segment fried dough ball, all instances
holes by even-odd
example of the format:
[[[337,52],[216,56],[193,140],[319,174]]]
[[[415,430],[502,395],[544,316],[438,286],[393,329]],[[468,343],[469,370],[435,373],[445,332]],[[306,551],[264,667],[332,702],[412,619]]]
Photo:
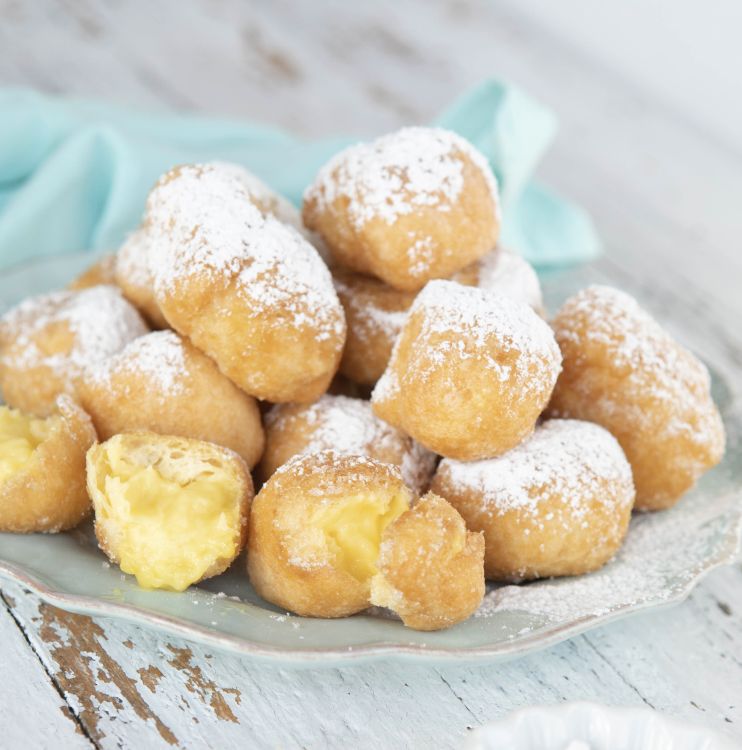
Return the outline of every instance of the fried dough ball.
[[[76,527],[90,512],[91,506],[85,485],[85,454],[97,438],[91,421],[81,408],[66,394],[57,398],[55,413],[43,420],[5,406],[0,406],[0,531],[21,533],[42,532],[53,533]]]
[[[605,427],[618,439],[631,465],[636,489],[636,509],[657,510],[672,506],[709,469],[719,463],[724,454],[725,436],[722,419],[710,395],[710,377],[707,369],[696,357],[673,340],[669,334],[628,295],[611,287],[591,286],[568,299],[555,317],[553,325],[564,359],[564,367],[548,410],[552,415],[589,420]]]
[[[129,236],[118,252],[116,264],[116,280],[129,301],[136,306],[155,328],[167,328],[168,324],[157,303],[154,292],[152,275],[150,271],[150,254],[157,254],[157,247],[152,238],[153,233],[146,221]],[[224,162],[210,162],[210,166],[239,181],[245,189],[248,200],[265,216],[271,215],[300,232],[320,250],[324,245],[313,242],[317,239],[303,227],[300,213],[289,201],[271,189],[256,176],[240,165]]]
[[[429,483],[435,467],[435,455],[395,428],[375,416],[368,401],[337,395],[325,394],[312,405],[284,404],[274,406],[266,416],[266,448],[260,466],[261,475],[265,481],[282,465],[298,453],[308,454],[330,449],[340,453],[366,456],[398,467],[407,486],[415,493],[420,493]]]
[[[67,289],[74,291],[78,291],[100,285],[115,285],[115,268],[116,256],[113,254],[106,254],[88,268],[68,285]]]
[[[168,328],[168,323],[158,305],[154,295],[152,274],[149,269],[149,255],[152,250],[151,232],[145,223],[129,235],[117,253],[115,267],[115,282],[122,290],[125,297],[135,306],[154,328],[159,329]]]
[[[412,495],[395,467],[364,457],[344,455],[326,451],[315,454],[299,454],[278,469],[257,495],[251,510],[247,563],[250,580],[257,593],[266,600],[300,615],[322,617],[343,617],[368,608],[371,578],[377,573],[376,563],[384,530],[410,506]]]
[[[148,328],[138,313],[123,297],[118,289],[112,286],[95,286],[81,291],[61,291],[30,298],[6,313],[0,320],[0,385],[5,401],[11,406],[37,416],[46,416],[54,410],[57,396],[62,393],[74,394],[83,371],[121,350],[127,343],[147,332]]]
[[[83,377],[78,388],[81,403],[91,417],[101,440],[105,440],[121,432],[142,430],[208,441],[233,449],[252,468],[262,455],[264,438],[259,409],[256,400],[241,391],[221,373],[213,361],[172,330],[149,333],[131,342],[122,351],[87,371]]]
[[[325,451],[317,453],[296,455],[275,472],[256,497],[251,513],[247,565],[251,583],[261,597],[283,608],[305,616],[340,617],[358,613],[372,603],[396,609],[408,626],[425,630],[447,627],[469,616],[483,598],[483,543],[479,535],[467,533],[461,518],[440,498],[427,496],[409,511],[413,498],[396,467],[365,457]]]
[[[102,551],[124,571],[133,575],[141,587],[182,591],[192,584],[223,572],[239,554],[246,540],[250,503],[253,496],[252,479],[242,459],[230,450],[207,442],[146,432],[133,432],[115,436],[104,443],[93,446],[87,454],[87,486],[95,511],[95,533]]]
[[[524,303],[449,281],[433,281],[417,296],[394,348],[389,365],[373,391],[372,402],[376,415],[400,428],[429,449],[444,456],[466,460],[487,458],[504,453],[531,433],[539,416],[549,399],[560,368],[560,354],[550,327]]]
[[[323,238],[335,262],[352,270],[376,276],[395,288],[412,291],[422,288],[429,279],[447,277],[484,255],[496,244],[500,227],[498,190],[494,176],[485,157],[463,138],[449,131],[436,128],[413,127],[400,130],[369,143],[353,146],[339,153],[322,168],[304,194],[303,217],[305,225]]]
[[[243,184],[228,171],[214,165],[178,167],[163,177],[150,194],[146,214],[156,237],[158,252],[149,256],[157,302],[171,326],[216,361],[221,371],[248,394],[273,402],[310,402],[325,392],[338,366],[345,337],[344,315],[328,270],[314,248],[295,231],[270,216],[264,217],[252,203]]]
[[[339,371],[354,382],[371,386],[375,384],[381,376],[388,363],[394,343],[405,321],[408,310],[415,298],[416,292],[399,291],[372,277],[336,268],[333,273],[336,291],[345,311],[348,331]]]
[[[336,291],[345,311],[348,330],[340,368],[341,373],[357,383],[373,386],[381,376],[389,361],[394,343],[405,322],[408,311],[417,293],[397,290],[372,277],[340,269],[333,269]],[[543,301],[538,277],[528,262],[504,248],[496,248],[479,260],[456,273],[452,280],[528,303],[539,315],[544,316]]]
[[[492,580],[515,581],[554,576],[579,575],[599,568],[615,555],[627,531],[635,495],[630,467],[619,444],[612,435],[598,425],[574,420],[549,420],[540,425],[523,443],[498,458],[466,463],[448,459],[442,461],[433,480],[433,491],[442,495],[460,512],[469,528],[483,532],[485,539],[485,575]]]
[[[446,500],[432,493],[428,493],[389,526],[384,536],[377,565],[379,571],[371,580],[371,604],[389,608],[400,616],[404,624],[417,630],[436,630],[449,627],[468,618],[480,605],[485,591],[483,565],[485,542],[482,534],[468,531],[461,516]]]

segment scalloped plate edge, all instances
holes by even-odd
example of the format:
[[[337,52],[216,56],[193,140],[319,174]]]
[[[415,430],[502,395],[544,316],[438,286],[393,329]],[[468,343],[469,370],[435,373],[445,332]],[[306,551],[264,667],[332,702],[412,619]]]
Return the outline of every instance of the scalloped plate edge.
[[[185,624],[181,620],[128,605],[103,601],[93,597],[68,594],[55,590],[27,571],[0,559],[0,578],[14,582],[31,591],[45,602],[64,610],[84,615],[122,620],[217,649],[261,660],[297,666],[333,666],[340,663],[359,662],[392,656],[417,661],[459,662],[511,660],[555,645],[592,629],[649,609],[657,610],[671,607],[685,600],[701,579],[713,570],[736,560],[742,543],[742,494],[722,547],[714,558],[709,560],[690,578],[664,599],[651,598],[639,603],[627,603],[606,613],[587,615],[571,623],[546,626],[536,632],[494,646],[435,648],[413,644],[376,643],[339,649],[292,649],[267,646],[235,636],[221,635],[197,625]]]

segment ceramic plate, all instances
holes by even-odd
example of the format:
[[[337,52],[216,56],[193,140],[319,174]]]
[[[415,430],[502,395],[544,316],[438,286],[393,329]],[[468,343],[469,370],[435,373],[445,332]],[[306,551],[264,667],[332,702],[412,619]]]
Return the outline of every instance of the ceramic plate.
[[[420,633],[404,628],[398,620],[383,612],[372,611],[337,621],[294,617],[265,603],[252,591],[244,573],[244,560],[239,560],[229,572],[180,594],[143,590],[106,560],[97,548],[90,526],[56,536],[0,534],[0,575],[31,589],[46,601],[63,609],[98,616],[117,617],[218,648],[285,663],[334,663],[390,656],[429,661],[507,659],[540,649],[630,613],[683,600],[701,576],[718,565],[733,561],[738,547],[742,522],[742,414],[722,379],[714,377],[714,395],[724,415],[729,441],[725,460],[671,511],[634,517],[626,544],[614,560],[602,570],[587,576],[490,589],[478,614],[446,632]],[[3,273],[0,279],[0,311],[29,295],[61,287],[90,263],[90,256],[79,255],[36,262]],[[547,284],[547,298],[560,299],[576,285],[568,275]]]

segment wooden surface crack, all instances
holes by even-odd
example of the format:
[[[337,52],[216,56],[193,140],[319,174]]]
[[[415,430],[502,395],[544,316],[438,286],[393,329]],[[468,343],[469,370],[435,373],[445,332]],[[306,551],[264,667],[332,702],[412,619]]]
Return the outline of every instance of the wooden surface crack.
[[[461,705],[472,718],[476,724],[480,724],[481,720],[472,710],[467,704],[461,695],[460,696],[441,672],[437,673],[443,683],[459,702]]]
[[[657,708],[642,693],[633,683],[629,681],[615,665],[592,643],[589,636],[585,635],[583,639],[587,646],[595,653],[596,657],[606,664],[629,689],[636,694],[639,699],[648,707],[653,709]]]
[[[69,701],[63,689],[55,675],[48,667],[43,657],[35,647],[21,620],[14,613],[15,600],[0,588],[0,600],[15,624],[30,650],[48,678],[49,682],[64,704],[62,708],[63,713],[74,723],[77,731],[88,740],[91,745],[98,749],[98,744],[89,732]]]

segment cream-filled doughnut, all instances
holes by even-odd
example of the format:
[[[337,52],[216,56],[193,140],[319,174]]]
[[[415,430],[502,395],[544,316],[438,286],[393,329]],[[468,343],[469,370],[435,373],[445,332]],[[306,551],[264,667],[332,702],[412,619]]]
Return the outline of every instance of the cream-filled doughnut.
[[[670,335],[626,293],[606,286],[593,286],[579,292],[566,301],[553,320],[553,327],[564,357],[563,369],[548,410],[553,415],[589,420],[602,425],[618,439],[632,467],[637,496],[636,507],[643,510],[655,510],[671,506],[709,469],[719,463],[724,453],[725,433],[721,417],[710,395],[710,377],[707,369],[694,355],[674,341]]]
[[[504,453],[531,433],[540,414],[547,404],[560,369],[560,352],[550,328],[531,308],[521,302],[449,281],[432,281],[416,298],[394,347],[389,365],[373,391],[372,402],[376,414],[409,434],[429,449],[444,456],[466,460],[486,458]]]
[[[253,204],[243,184],[228,170],[215,165],[177,167],[161,179],[149,195],[146,216],[159,250],[149,256],[157,302],[171,326],[216,361],[220,369],[239,387],[258,398],[275,402],[314,400],[326,390],[338,366],[345,337],[345,319],[327,268],[313,247],[299,233],[270,216],[263,216]]]
[[[221,373],[213,361],[172,330],[151,332],[131,342],[117,354],[87,370],[78,387],[80,401],[93,420],[100,439],[105,440],[121,432],[142,430],[208,441],[230,448],[242,457],[251,469],[262,456],[264,438],[259,408],[254,398],[242,392]]]
[[[427,631],[447,627],[468,617],[479,606],[484,592],[483,559],[484,545],[480,535],[466,531],[462,518],[446,501],[430,494],[413,504],[414,499],[397,468],[366,457],[326,451],[312,454],[298,454],[274,473],[253,502],[248,541],[248,572],[254,588],[266,600],[301,615],[320,617],[342,617],[361,611],[372,603],[395,610],[407,626]]]
[[[412,127],[403,129],[370,142],[350,147],[333,157],[320,171],[304,195],[303,216],[306,226],[322,237],[336,263],[355,271],[373,275],[400,290],[418,290],[432,278],[445,278],[486,254],[496,243],[500,230],[499,201],[496,181],[485,157],[462,137],[441,128]]]
[[[54,410],[57,396],[63,393],[74,395],[79,381],[85,370],[121,350],[126,344],[147,332],[148,328],[136,310],[123,297],[118,287],[98,285],[79,291],[59,291],[27,299],[0,318],[0,388],[6,402],[13,407],[37,416],[46,416]]]
[[[371,578],[377,573],[377,560],[384,530],[410,507],[413,497],[396,467],[369,458],[326,451],[312,454],[298,454],[277,470],[256,496],[251,512],[247,562],[250,581],[259,595],[276,605],[301,615],[319,617],[342,617],[358,612],[369,606]]]
[[[483,461],[463,462],[447,459],[442,460],[433,481],[433,491],[445,497],[461,514],[469,528],[485,533],[485,573],[489,579],[510,581],[557,576],[582,574],[599,568],[612,558],[620,546],[627,531],[635,496],[630,466],[615,438],[598,425],[575,420],[547,420],[521,444],[499,457]]]

